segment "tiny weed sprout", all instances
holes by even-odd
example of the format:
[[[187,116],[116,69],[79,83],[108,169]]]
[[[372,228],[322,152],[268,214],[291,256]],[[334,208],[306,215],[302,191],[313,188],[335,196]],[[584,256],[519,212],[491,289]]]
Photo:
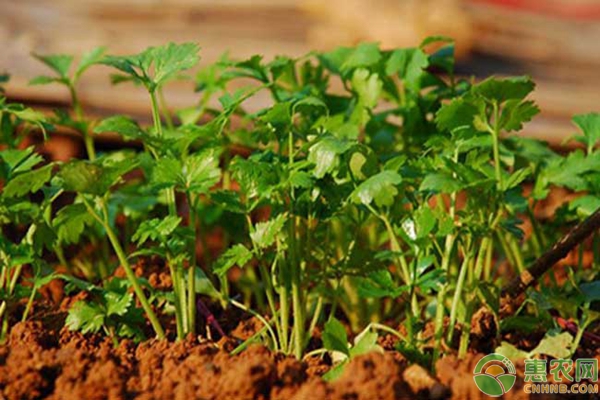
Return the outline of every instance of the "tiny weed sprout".
[[[200,48],[195,43],[167,44],[127,56],[106,55],[102,47],[85,54],[77,65],[69,55],[35,55],[53,74],[32,79],[31,84],[61,84],[70,90],[72,110],[57,110],[51,117],[11,101],[0,91],[0,261],[1,340],[5,340],[12,323],[30,318],[41,288],[56,278],[63,280],[68,293],[79,293],[64,322],[68,329],[106,335],[117,345],[120,339],[218,337],[232,334],[217,317],[232,309],[255,318],[261,327],[247,340],[239,340],[234,354],[257,342],[298,359],[325,355],[333,365],[323,378],[335,380],[352,359],[370,351],[384,352],[378,341],[379,334],[392,335],[399,353],[431,370],[447,352],[464,358],[481,328],[503,355],[569,357],[594,334],[586,331],[598,321],[600,236],[596,228],[590,241],[578,243],[577,267],[560,280],[553,275],[525,293],[522,304],[507,314],[502,307],[501,288],[549,250],[566,231],[600,210],[600,113],[574,116],[571,142],[576,149],[562,155],[541,141],[521,136],[522,128],[540,111],[530,97],[536,85],[529,77],[489,78],[476,83],[455,76],[452,40],[433,36],[414,48],[383,50],[373,42],[295,58],[280,56],[268,61],[257,55],[241,61],[225,57],[198,70]],[[149,127],[121,113],[96,121],[86,116],[76,91],[81,75],[98,64],[115,70],[112,83],[134,83],[148,94]],[[50,140],[54,130],[67,128],[80,133],[88,157],[61,162],[45,159],[36,148],[23,145],[25,137],[40,130]],[[195,86],[199,101],[173,113],[162,94],[166,84],[185,77]],[[575,194],[548,220],[541,221],[536,210],[558,187]],[[542,332],[538,345],[528,352],[501,340],[505,332]],[[126,149],[104,150],[93,136],[116,132],[128,145]],[[163,269],[169,283],[158,288],[148,277],[147,267]],[[489,317],[488,328],[477,325],[482,313]],[[589,255],[590,268],[584,268],[584,252]],[[66,248],[88,249],[84,252],[66,252]],[[113,90],[132,90],[121,85]]]

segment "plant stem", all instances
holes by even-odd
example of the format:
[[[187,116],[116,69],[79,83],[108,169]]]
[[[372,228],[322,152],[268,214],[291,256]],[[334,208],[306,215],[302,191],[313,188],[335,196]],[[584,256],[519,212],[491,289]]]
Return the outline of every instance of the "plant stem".
[[[229,302],[233,305],[251,314],[257,318],[265,327],[268,331],[274,344],[274,350],[279,351],[277,336],[273,330],[271,326],[267,320],[258,313],[242,304],[233,299],[229,299]]]
[[[190,251],[190,264],[188,270],[188,293],[187,297],[188,303],[187,307],[188,317],[188,328],[187,332],[190,333],[195,334],[196,330],[196,293],[195,282],[196,278],[195,274],[197,266],[196,253],[196,239],[198,236],[197,229],[195,205],[188,191],[186,193],[189,212],[189,224],[194,233],[194,239],[191,243],[189,253]]]
[[[73,107],[77,121],[83,123],[83,110],[75,89],[73,85],[69,84],[69,89],[72,100]],[[91,161],[95,160],[96,154],[92,137],[89,133],[86,128],[81,131],[88,158]]]
[[[471,258],[470,253],[471,249],[468,249],[463,260],[460,270],[452,303],[451,307],[449,328],[447,336],[447,340],[449,343],[452,339],[454,332],[454,326],[456,322],[456,318],[458,310],[458,304],[461,297],[464,284],[468,269],[470,265]]]
[[[109,223],[104,219],[100,217],[85,198],[81,196],[82,200],[88,211],[104,228],[121,265],[125,271],[126,275],[132,286],[156,334],[159,339],[164,339],[165,335],[164,331],[148,300],[133,271],[117,237]],[[106,206],[104,202],[102,202],[101,207],[106,215]]]
[[[497,180],[497,186],[499,190],[502,190],[503,184],[502,179],[501,164],[499,152],[499,134],[500,136],[499,127],[499,112],[498,105],[495,101],[493,104],[493,122],[494,126],[491,131],[492,135],[494,163],[496,180]]]
[[[283,343],[282,339],[285,334],[282,330],[280,323],[279,318],[276,317],[277,311],[274,296],[272,284],[269,274],[264,264],[259,259],[259,270],[263,281],[265,286],[265,292],[267,299],[268,304],[275,323],[275,326],[278,333],[279,341]]]

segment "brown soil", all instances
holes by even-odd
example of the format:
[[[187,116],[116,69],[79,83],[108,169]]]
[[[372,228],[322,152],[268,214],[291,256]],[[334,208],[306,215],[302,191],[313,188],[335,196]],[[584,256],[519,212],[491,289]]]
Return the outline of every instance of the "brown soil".
[[[232,349],[232,339],[223,338],[219,343],[201,342],[194,338],[179,342],[149,340],[138,345],[129,340],[122,340],[118,347],[114,347],[109,339],[94,335],[84,335],[57,328],[56,318],[48,318],[43,322],[39,320],[16,324],[10,332],[8,344],[0,347],[0,398],[13,399],[237,399],[382,399],[427,398],[477,399],[484,397],[473,384],[472,371],[476,362],[482,354],[472,354],[465,360],[459,361],[451,355],[437,362],[438,377],[434,377],[417,365],[411,365],[396,351],[387,351],[383,354],[373,353],[353,359],[339,379],[329,384],[319,377],[331,367],[325,358],[313,357],[304,362],[272,352],[262,346],[252,346],[240,354],[232,357],[226,350]],[[516,386],[506,398],[521,399],[527,395]],[[248,333],[252,320],[243,323],[235,330],[236,334]]]

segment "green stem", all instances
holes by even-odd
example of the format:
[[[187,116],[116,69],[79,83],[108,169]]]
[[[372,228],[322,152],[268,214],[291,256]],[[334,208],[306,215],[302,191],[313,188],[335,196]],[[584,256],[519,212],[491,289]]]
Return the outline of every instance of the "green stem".
[[[303,298],[301,290],[301,273],[299,265],[295,257],[295,244],[292,238],[290,245],[292,285],[292,304],[294,316],[294,325],[295,343],[294,352],[295,356],[299,361],[302,357],[304,340],[304,321]],[[294,233],[294,219],[292,216],[290,225],[290,229],[292,236]]]
[[[318,322],[321,315],[323,304],[323,296],[319,295],[315,309],[313,315],[313,317],[310,323],[308,333],[309,337],[306,339],[309,339],[313,332]]]
[[[265,292],[270,310],[274,320],[276,330],[277,330],[280,344],[283,343],[282,339],[286,333],[283,332],[280,323],[279,318],[276,317],[277,311],[272,284],[269,273],[263,263],[259,259],[259,269],[261,276],[262,281],[264,282],[265,288]]]
[[[456,322],[458,309],[458,304],[462,295],[462,292],[464,284],[468,269],[470,265],[471,257],[469,253],[466,253],[462,263],[457,281],[456,287],[451,307],[449,328],[447,336],[447,341],[451,343],[454,332],[454,326]],[[468,252],[472,251],[469,248]]]
[[[273,342],[274,350],[279,352],[277,337],[271,326],[267,320],[258,313],[242,304],[232,299],[229,299],[229,302],[233,305],[251,314],[259,320],[265,327],[268,331],[271,336]]]
[[[500,136],[499,127],[499,113],[498,104],[494,101],[493,108],[494,127],[492,128],[493,150],[495,173],[497,184],[498,190],[502,190],[503,184],[502,179],[501,164],[499,152],[499,134]]]
[[[159,107],[155,92],[156,91],[149,91],[149,92],[151,99],[151,104],[153,121],[155,129],[156,132],[155,132],[158,137],[162,137],[163,133],[162,129],[162,125],[160,117]]]
[[[21,320],[21,322],[25,322],[31,310],[35,298],[35,294],[37,293],[35,286],[32,290],[27,303],[23,314]]]
[[[99,221],[104,228],[122,267],[125,271],[126,276],[130,282],[138,299],[140,302],[156,334],[159,339],[163,339],[165,335],[164,331],[146,296],[135,275],[117,237],[109,223],[97,214],[86,199],[82,196],[82,200],[88,211],[95,219]],[[102,208],[105,214],[106,212],[106,205],[102,203]]]
[[[188,333],[196,334],[196,297],[195,278],[197,265],[196,254],[196,238],[198,237],[197,228],[195,206],[196,205],[193,201],[189,192],[186,192],[189,212],[189,224],[194,233],[194,239],[190,245],[190,263],[188,271],[188,293],[187,297],[188,303]]]
[[[73,85],[69,85],[69,89],[72,100],[73,107],[77,121],[83,123],[84,118],[83,111],[81,104],[79,100],[75,89]],[[96,156],[93,139],[86,128],[81,131],[88,158],[91,161],[95,160]]]
[[[180,286],[177,280],[177,275],[174,268],[174,264],[167,258],[167,262],[173,282],[173,289],[176,301],[174,303],[175,308],[176,322],[177,336],[178,340],[184,339],[185,335],[183,324],[182,312],[181,305],[178,300],[180,298],[179,289],[180,291]]]
[[[165,121],[166,124],[169,129],[173,129],[174,125],[173,120],[167,106],[166,99],[163,92],[162,88],[158,89],[158,94],[161,107],[162,105],[163,114]]]
[[[389,220],[386,216],[382,214],[380,215],[376,213],[374,209],[371,209],[383,222],[388,233],[391,248],[394,253],[394,257],[396,258],[396,262],[401,268],[402,277],[406,285],[410,285],[412,282],[407,262],[403,255],[399,254],[401,252],[401,248],[398,240],[391,224]]]

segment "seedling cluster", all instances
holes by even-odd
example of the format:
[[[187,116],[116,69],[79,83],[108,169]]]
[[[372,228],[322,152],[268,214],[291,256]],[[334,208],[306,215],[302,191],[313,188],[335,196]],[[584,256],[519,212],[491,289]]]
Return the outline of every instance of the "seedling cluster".
[[[445,351],[468,352],[473,315],[483,306],[496,318],[501,331],[559,328],[549,312],[558,310],[565,319],[580,316],[581,329],[595,320],[594,302],[599,300],[600,236],[593,236],[593,268],[572,270],[566,283],[548,280],[510,317],[499,320],[500,286],[522,271],[568,228],[600,207],[600,114],[581,115],[573,118],[581,148],[562,156],[543,142],[518,135],[524,125],[540,111],[528,97],[536,85],[527,77],[489,78],[477,83],[455,77],[452,41],[434,36],[415,48],[382,50],[373,42],[295,58],[279,57],[267,62],[259,55],[239,62],[226,57],[200,70],[195,77],[198,102],[172,114],[162,89],[197,65],[200,47],[192,43],[157,46],[132,56],[108,56],[101,47],[83,56],[77,64],[67,55],[36,56],[53,74],[32,79],[32,84],[62,84],[70,90],[73,108],[48,116],[0,97],[1,152],[0,238],[2,338],[6,335],[22,297],[29,299],[21,319],[29,316],[38,289],[53,279],[65,279],[68,290],[89,292],[86,298],[73,305],[65,322],[70,329],[106,333],[117,343],[120,337],[144,338],[146,319],[157,338],[166,338],[164,321],[174,317],[178,340],[196,332],[207,304],[240,308],[260,320],[264,327],[235,351],[241,351],[249,342],[262,342],[277,351],[303,358],[315,327],[322,327],[323,348],[311,351],[336,353],[341,361],[377,349],[377,330],[400,337],[399,351],[428,366]],[[96,121],[87,116],[77,96],[78,80],[86,70],[100,64],[114,68],[115,93],[132,83],[146,90],[153,123],[148,127],[123,114]],[[20,145],[33,129],[50,136],[54,127],[67,127],[80,133],[88,158],[59,162],[47,160],[33,148]],[[547,198],[553,187],[562,187],[579,195],[561,207],[553,220],[536,219],[536,206]],[[138,260],[163,266],[171,274],[172,290],[158,290],[134,272]],[[94,137],[109,132],[116,133],[133,145],[117,151],[97,151]],[[264,109],[248,111],[248,106],[260,104],[266,92],[271,99]],[[207,243],[216,236],[221,250],[216,255]],[[566,344],[574,351],[581,338],[581,333]],[[65,248],[87,248],[86,253],[65,252]],[[349,346],[347,333],[360,334]],[[120,265],[125,278],[112,276]]]

